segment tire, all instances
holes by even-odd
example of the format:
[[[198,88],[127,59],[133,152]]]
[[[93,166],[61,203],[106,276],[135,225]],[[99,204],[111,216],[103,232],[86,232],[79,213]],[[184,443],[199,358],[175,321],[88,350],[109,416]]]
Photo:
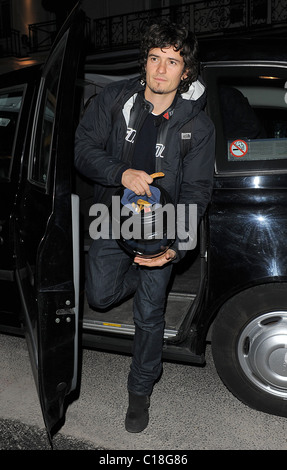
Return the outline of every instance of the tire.
[[[214,362],[219,376],[228,389],[241,401],[254,409],[274,415],[286,417],[287,413],[287,284],[283,283],[279,284],[267,284],[251,288],[238,294],[224,304],[217,317],[213,326],[211,343]]]

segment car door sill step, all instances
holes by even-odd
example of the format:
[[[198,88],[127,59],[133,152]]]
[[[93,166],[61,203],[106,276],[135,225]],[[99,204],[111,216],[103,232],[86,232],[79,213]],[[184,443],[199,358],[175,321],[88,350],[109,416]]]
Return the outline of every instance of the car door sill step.
[[[116,333],[130,335],[134,335],[135,328],[134,325],[128,324],[122,324],[100,321],[87,320],[83,322],[83,331],[103,331],[107,333]],[[164,329],[164,338],[167,339],[176,336],[178,330]]]
[[[134,327],[132,311],[133,309],[133,299],[131,298],[125,302],[104,312],[91,308],[85,301],[83,324],[83,331],[100,331],[108,333],[114,333],[128,335],[134,335]],[[164,334],[164,338],[170,338],[176,336],[181,325],[189,310],[191,305],[195,298],[195,295],[189,294],[173,293],[173,292],[168,295],[165,318],[166,318],[166,326]]]

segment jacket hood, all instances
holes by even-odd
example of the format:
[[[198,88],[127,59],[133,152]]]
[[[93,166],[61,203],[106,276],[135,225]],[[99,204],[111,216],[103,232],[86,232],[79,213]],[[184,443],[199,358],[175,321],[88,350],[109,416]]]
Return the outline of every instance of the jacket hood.
[[[191,84],[187,92],[181,94],[179,99],[178,99],[175,107],[177,111],[179,111],[181,117],[184,121],[185,116],[187,118],[186,120],[190,119],[194,117],[201,111],[205,108],[206,102],[206,88],[204,84],[200,78]]]
[[[197,81],[192,83],[189,88],[189,90],[185,93],[181,94],[182,98],[186,100],[193,100],[195,101],[199,99],[205,92],[205,87],[203,83],[202,83],[199,78]]]
[[[203,110],[206,104],[206,88],[200,77],[199,79],[191,84],[187,92],[178,95],[174,108],[177,112],[177,116],[183,123],[197,115],[202,110]],[[124,102],[123,111],[126,121],[128,124],[128,119],[138,93],[145,90],[145,85],[137,78],[129,80],[126,84],[126,90]],[[169,108],[172,109],[173,105]]]

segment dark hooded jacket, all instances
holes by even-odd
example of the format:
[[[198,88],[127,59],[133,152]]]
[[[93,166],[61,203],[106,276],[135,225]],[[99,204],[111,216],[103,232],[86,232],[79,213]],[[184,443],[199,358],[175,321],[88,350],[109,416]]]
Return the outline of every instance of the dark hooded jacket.
[[[147,113],[152,112],[153,105],[144,99],[144,88],[139,79],[135,78],[130,80],[124,80],[107,85],[101,93],[91,101],[76,131],[75,144],[75,165],[79,172],[95,182],[95,202],[109,203],[112,195],[121,184],[122,173],[131,166],[135,138],[142,124]],[[215,138],[214,125],[204,111],[206,100],[205,86],[199,80],[191,85],[188,92],[177,96],[172,105],[162,116],[157,135],[157,149],[155,159],[155,172],[161,171],[166,175],[156,183],[166,189],[175,205],[183,203],[188,211],[188,204],[196,204],[198,220],[202,217],[211,198],[213,179],[215,147]],[[178,238],[172,248],[176,249],[179,259],[184,256],[186,250],[178,248]],[[182,140],[189,143],[187,152],[183,149]],[[188,129],[182,127],[189,122]]]

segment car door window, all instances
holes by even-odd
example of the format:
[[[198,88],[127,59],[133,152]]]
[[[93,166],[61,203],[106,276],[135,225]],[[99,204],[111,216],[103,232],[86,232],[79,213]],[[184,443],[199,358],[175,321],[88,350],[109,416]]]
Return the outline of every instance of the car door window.
[[[210,69],[208,74],[209,80],[209,112],[215,123],[217,134],[217,172],[271,170],[286,171],[287,157],[287,70],[282,67],[255,65],[251,67],[247,65],[230,66],[224,65]]]
[[[66,41],[66,36],[64,36],[58,46],[52,59],[48,65],[45,74],[42,78],[38,99],[37,108],[35,118],[34,132],[31,149],[29,172],[29,180],[41,187],[47,188],[50,163],[51,160],[56,111],[60,73],[62,65]]]
[[[8,88],[0,90],[0,181],[9,180],[17,135],[19,121],[21,112],[25,89],[25,85],[18,88]]]

